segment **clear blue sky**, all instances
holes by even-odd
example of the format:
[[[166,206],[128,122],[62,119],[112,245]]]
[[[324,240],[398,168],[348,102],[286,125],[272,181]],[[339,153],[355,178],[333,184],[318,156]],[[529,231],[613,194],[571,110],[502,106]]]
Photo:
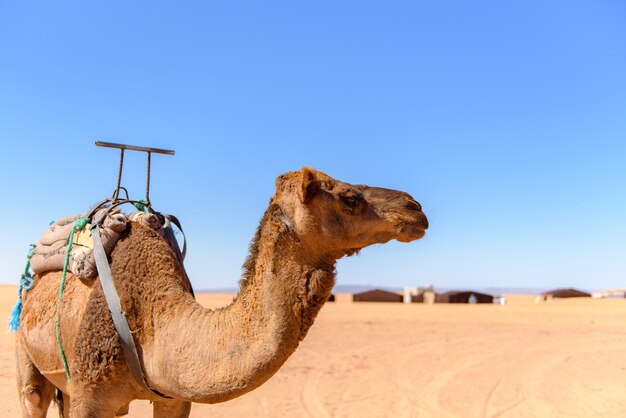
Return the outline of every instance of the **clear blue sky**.
[[[81,212],[111,193],[116,181],[117,152],[93,146],[94,139],[176,149],[176,157],[154,156],[151,198],[156,208],[179,215],[189,235],[188,271],[196,288],[235,287],[250,240],[273,191],[274,177],[307,164],[345,181],[406,190],[421,202],[432,226],[423,241],[372,247],[338,264],[338,283],[398,286],[431,283],[446,288],[499,286],[576,287],[587,289],[626,287],[626,3],[622,1],[467,1],[169,2],[0,2],[0,178],[3,203],[0,208],[0,283],[17,283],[29,247],[53,219]],[[143,195],[144,157],[127,155],[125,183],[137,199]]]

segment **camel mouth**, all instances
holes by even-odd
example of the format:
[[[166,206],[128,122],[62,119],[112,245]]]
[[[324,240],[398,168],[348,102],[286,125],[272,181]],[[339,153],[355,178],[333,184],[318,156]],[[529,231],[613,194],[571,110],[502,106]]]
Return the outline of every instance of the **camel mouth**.
[[[401,242],[409,242],[420,239],[424,237],[427,230],[420,225],[415,223],[403,223],[396,226],[396,230],[398,234],[397,240]]]
[[[408,242],[420,239],[424,236],[429,226],[428,221],[426,217],[423,212],[419,212],[418,216],[413,218],[409,220],[405,220],[398,222],[395,226],[395,230],[399,235],[396,239],[401,242]]]

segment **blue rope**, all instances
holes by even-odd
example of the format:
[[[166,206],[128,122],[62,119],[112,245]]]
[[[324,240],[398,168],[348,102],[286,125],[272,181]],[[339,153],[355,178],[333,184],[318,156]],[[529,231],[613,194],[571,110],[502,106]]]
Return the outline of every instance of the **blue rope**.
[[[24,272],[21,276],[18,291],[18,298],[16,304],[13,309],[9,322],[9,327],[10,331],[15,331],[19,330],[20,324],[20,320],[22,309],[23,304],[22,299],[22,293],[25,289],[26,291],[31,289],[33,285],[33,280],[29,270],[30,270],[30,262],[32,257],[34,253],[35,245],[31,244],[29,252],[27,256],[27,262],[25,267]]]

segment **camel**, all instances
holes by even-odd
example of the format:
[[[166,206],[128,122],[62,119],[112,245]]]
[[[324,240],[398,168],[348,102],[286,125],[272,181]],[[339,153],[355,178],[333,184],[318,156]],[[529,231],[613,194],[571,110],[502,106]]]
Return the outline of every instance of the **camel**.
[[[70,381],[66,380],[55,339],[53,324],[61,275],[58,271],[48,272],[35,277],[33,289],[24,292],[21,328],[16,334],[17,384],[24,417],[45,417],[56,389],[63,395],[62,413],[73,418],[92,417],[110,417],[127,412],[129,403],[136,398],[153,401],[153,417],[188,417],[192,402],[216,403],[230,400],[257,388],[275,374],[304,338],[335,284],[337,259],[354,254],[366,246],[391,241],[410,242],[424,236],[428,223],[419,203],[405,192],[342,182],[312,168],[305,168],[278,176],[274,194],[250,245],[250,253],[244,264],[239,293],[230,305],[219,309],[207,309],[198,304],[189,291],[182,268],[170,246],[151,229],[133,222],[114,248],[110,258],[111,271],[139,352],[146,381],[150,388],[172,398],[166,399],[147,392],[133,378],[129,371],[98,280],[86,280],[68,274],[60,312],[60,336],[71,374]]]

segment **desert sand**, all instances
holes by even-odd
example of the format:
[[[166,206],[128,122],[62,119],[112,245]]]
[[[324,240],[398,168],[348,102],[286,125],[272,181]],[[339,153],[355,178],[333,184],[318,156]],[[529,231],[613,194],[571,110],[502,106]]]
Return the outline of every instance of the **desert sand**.
[[[626,299],[568,299],[536,304],[533,296],[508,296],[508,305],[435,305],[383,303],[351,303],[351,295],[339,294],[336,302],[326,304],[304,342],[276,375],[260,388],[233,401],[214,405],[194,405],[190,414],[194,417],[383,417],[626,417]],[[0,417],[19,416],[20,412],[15,383],[13,333],[4,332],[0,342]],[[0,317],[7,319],[16,297],[16,286],[0,286]],[[197,299],[207,307],[224,306],[234,295],[200,294]],[[131,403],[129,417],[151,417],[151,407],[146,400]],[[53,406],[48,416],[58,416]]]

